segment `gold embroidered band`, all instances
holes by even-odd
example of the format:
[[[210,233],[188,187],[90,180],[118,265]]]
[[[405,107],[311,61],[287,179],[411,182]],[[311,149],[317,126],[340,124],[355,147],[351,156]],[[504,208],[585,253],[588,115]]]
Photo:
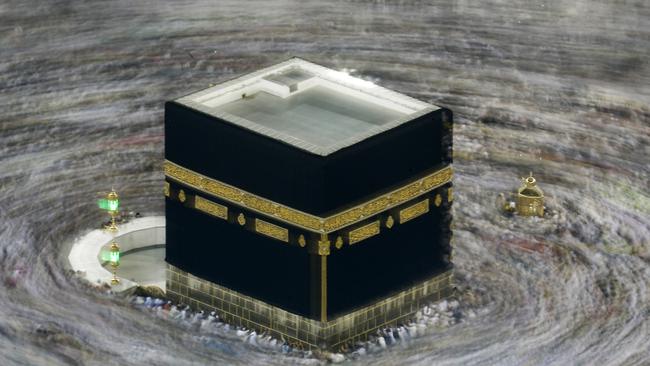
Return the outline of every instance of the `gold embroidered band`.
[[[255,229],[257,232],[265,235],[285,242],[289,242],[289,234],[287,229],[270,223],[256,218],[255,221]]]
[[[428,198],[408,207],[403,209],[399,213],[399,220],[400,224],[404,223],[410,220],[429,212],[429,200]]]
[[[373,236],[379,234],[380,230],[380,221],[378,220],[363,226],[354,230],[350,231],[349,236],[349,244],[351,245],[368,238]]]
[[[195,197],[194,206],[197,209],[204,212],[216,217],[227,220],[228,216],[228,207],[215,203],[200,196],[196,195]]]
[[[324,218],[306,213],[255,195],[214,179],[205,176],[166,160],[164,164],[164,171],[166,176],[195,189],[276,219],[307,230],[318,233],[330,233],[353,224],[406,202],[445,184],[451,181],[453,174],[451,166],[446,167],[388,193],[351,208]]]

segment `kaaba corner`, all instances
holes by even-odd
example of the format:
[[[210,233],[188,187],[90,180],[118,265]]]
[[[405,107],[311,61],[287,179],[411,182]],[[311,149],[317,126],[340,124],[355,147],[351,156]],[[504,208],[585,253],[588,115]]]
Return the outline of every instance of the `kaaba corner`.
[[[303,348],[339,349],[365,339],[380,328],[407,322],[425,303],[451,294],[452,268],[452,112],[299,58],[289,60],[165,103],[165,162],[167,297],[192,308],[216,312],[224,321],[266,333]]]

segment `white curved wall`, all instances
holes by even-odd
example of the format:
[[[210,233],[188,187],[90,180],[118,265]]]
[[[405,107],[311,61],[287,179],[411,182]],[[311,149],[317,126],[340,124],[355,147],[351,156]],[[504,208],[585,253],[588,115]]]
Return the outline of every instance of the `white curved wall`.
[[[102,250],[107,250],[113,238],[112,234],[100,229],[96,229],[75,240],[68,258],[73,270],[81,272],[86,279],[95,284],[110,283],[112,275],[109,271],[102,267],[101,258]],[[120,245],[121,252],[126,252],[133,249],[155,245],[165,244],[165,216],[154,216],[135,219],[123,225],[120,225],[114,240]],[[120,277],[121,284],[113,288],[120,291],[138,284]]]

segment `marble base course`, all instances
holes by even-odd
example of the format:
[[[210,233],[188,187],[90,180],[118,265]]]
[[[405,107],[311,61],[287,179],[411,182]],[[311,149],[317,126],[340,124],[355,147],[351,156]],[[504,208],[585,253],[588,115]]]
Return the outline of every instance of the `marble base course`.
[[[254,330],[261,334],[268,334],[301,349],[325,349],[336,351],[352,345],[359,341],[365,341],[379,329],[408,322],[426,304],[449,296],[452,292],[452,270],[448,270],[405,290],[380,300],[372,304],[326,322],[322,322],[288,312],[279,308],[197,277],[168,264],[166,274],[167,297],[175,303],[187,305],[194,310],[215,311],[223,321],[232,325],[244,327]]]

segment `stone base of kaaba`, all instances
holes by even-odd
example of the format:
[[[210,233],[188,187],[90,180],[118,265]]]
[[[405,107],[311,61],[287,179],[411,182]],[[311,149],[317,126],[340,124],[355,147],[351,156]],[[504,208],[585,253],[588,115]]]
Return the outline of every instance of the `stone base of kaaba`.
[[[448,270],[405,290],[382,299],[372,304],[326,322],[318,321],[290,313],[277,307],[197,277],[168,264],[166,275],[166,287],[167,297],[174,302],[190,306],[194,310],[215,311],[222,320],[230,324],[254,330],[261,334],[267,334],[284,341],[299,349],[317,349],[339,351],[350,347],[359,341],[365,341],[379,329],[408,322],[426,303],[448,297],[452,292],[452,270]]]

